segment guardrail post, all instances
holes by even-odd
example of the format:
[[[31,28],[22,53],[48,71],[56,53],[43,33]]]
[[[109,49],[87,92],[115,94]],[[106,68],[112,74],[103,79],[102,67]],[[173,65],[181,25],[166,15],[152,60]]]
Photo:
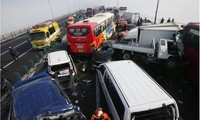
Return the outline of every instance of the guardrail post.
[[[44,55],[42,51],[39,51],[39,57],[41,60],[44,56]]]
[[[17,72],[14,73],[14,74],[17,81],[21,81],[22,80],[21,75]]]
[[[4,79],[5,85],[6,85],[6,89],[11,91],[13,89],[11,84],[8,80]]]
[[[35,63],[39,63],[39,56],[37,55],[35,55],[34,58]]]
[[[47,51],[50,51],[50,46],[47,46]]]
[[[48,49],[44,48],[43,49],[44,54],[47,54],[47,50]]]
[[[22,65],[22,68],[25,74],[28,74],[29,72],[28,67],[26,65]]]
[[[28,63],[30,67],[31,68],[36,67],[34,65],[34,61],[33,60],[29,60]]]

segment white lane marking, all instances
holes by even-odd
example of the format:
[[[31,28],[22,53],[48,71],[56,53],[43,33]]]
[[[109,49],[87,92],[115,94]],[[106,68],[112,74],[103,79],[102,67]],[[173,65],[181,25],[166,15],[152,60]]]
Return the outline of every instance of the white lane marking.
[[[18,59],[27,53],[34,48],[30,48],[29,50],[20,55]],[[12,61],[3,67],[4,68],[8,67],[8,66],[14,62],[16,61],[14,60]]]
[[[16,40],[12,41],[9,42],[2,45],[2,48],[5,44],[6,45],[19,39],[20,38],[26,37],[27,36],[26,32],[19,34],[10,38],[3,40],[0,41],[1,45],[3,41],[4,42],[10,39],[12,39],[16,37],[18,37]],[[58,22],[59,24],[65,22],[65,20],[64,20],[60,22]],[[21,35],[24,34],[26,34],[20,37],[17,36]],[[61,26],[61,28],[62,28],[62,27]]]
[[[27,53],[31,50],[34,48],[32,48],[30,49],[24,53],[19,56],[19,58],[26,54]],[[12,61],[2,68],[6,68],[7,67],[14,62],[14,60]],[[15,48],[25,43],[26,42],[28,41],[24,41],[24,42],[14,47]],[[3,55],[8,52],[8,50],[3,53],[0,55]],[[61,29],[64,29],[64,27],[61,27]],[[22,37],[27,36],[25,35],[23,36]],[[2,70],[1,68],[0,71]],[[63,20],[62,22],[64,22]],[[60,23],[61,23],[61,22],[60,21]],[[21,37],[20,37],[20,38],[21,38]]]
[[[25,35],[20,37],[14,36],[17,37],[16,39],[2,45],[1,47],[2,47],[13,42],[17,41],[17,40],[27,36],[28,35]],[[1,44],[3,42],[2,40]],[[14,38],[14,37],[13,36],[13,38]],[[11,38],[10,37],[10,39],[11,39]]]
[[[22,42],[24,43],[19,44],[13,48],[16,48],[21,45],[27,42],[27,41]],[[3,55],[8,52],[10,51],[8,50],[4,52],[0,55]]]

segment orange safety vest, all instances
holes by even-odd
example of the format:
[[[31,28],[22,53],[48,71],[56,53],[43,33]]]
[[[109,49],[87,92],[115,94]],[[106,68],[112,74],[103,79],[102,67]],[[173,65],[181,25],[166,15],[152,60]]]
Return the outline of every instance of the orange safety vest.
[[[108,115],[107,113],[103,113],[101,116],[101,118],[98,118],[93,114],[90,120],[111,120],[111,119]]]

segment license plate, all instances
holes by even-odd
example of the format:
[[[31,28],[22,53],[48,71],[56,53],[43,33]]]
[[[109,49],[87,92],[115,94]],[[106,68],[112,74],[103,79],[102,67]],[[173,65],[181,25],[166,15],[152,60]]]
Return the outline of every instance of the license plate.
[[[77,45],[77,48],[83,48],[83,45]]]
[[[84,52],[84,50],[82,49],[78,49],[78,52]]]

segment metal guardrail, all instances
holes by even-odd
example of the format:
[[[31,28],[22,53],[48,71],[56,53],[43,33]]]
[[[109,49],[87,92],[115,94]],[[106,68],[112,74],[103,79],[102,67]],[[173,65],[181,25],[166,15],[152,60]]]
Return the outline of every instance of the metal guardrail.
[[[54,49],[55,45],[54,43],[54,46],[53,46],[47,50],[46,48],[44,49],[42,53],[44,54],[40,56],[41,57],[37,59],[39,59],[37,62],[33,63],[35,65],[33,66],[29,69],[28,69],[27,73],[24,73],[22,77],[20,75],[15,77],[17,78],[15,79],[19,79],[16,81],[19,81],[27,79],[34,75],[34,74],[39,72],[45,64],[45,60],[47,56],[48,52],[50,52]],[[1,106],[0,111],[1,109],[1,114],[4,114],[8,108],[10,104],[11,100],[11,98],[10,94],[12,90],[11,91],[12,87],[11,89],[6,91],[2,96],[0,100],[1,104]]]
[[[26,32],[32,28],[32,26],[30,26],[25,28],[24,28],[16,30],[17,31],[11,31],[13,32],[6,33],[2,35],[1,36],[0,40],[1,42],[5,40],[13,38],[26,33]],[[64,15],[56,18],[54,19],[57,20],[67,16],[68,15]]]
[[[0,41],[2,41],[16,37],[25,33],[31,28],[31,26],[26,28],[25,28],[14,31],[9,33],[4,33],[6,34],[1,35],[1,37]]]

